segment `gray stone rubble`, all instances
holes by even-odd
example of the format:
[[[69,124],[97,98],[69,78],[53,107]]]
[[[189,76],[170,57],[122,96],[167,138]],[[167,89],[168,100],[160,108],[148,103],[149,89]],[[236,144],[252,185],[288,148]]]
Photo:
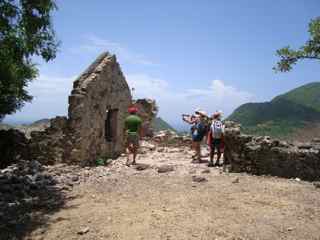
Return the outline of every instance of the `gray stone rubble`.
[[[320,179],[320,142],[316,139],[308,143],[293,144],[268,137],[269,136],[254,136],[241,134],[240,129],[240,125],[232,122],[226,122],[226,128],[225,141],[226,145],[224,157],[226,163],[230,164],[232,172],[246,172],[258,175],[271,175],[289,178],[300,178],[304,180],[315,181]]]
[[[79,183],[77,176],[74,170],[78,167],[69,166],[66,168],[60,165],[44,167],[37,161],[20,161],[4,169],[0,170],[0,231],[2,239],[14,239],[20,232],[24,232],[24,228],[32,228],[32,223],[41,223],[45,214],[60,208],[64,204],[66,197],[65,193],[71,190],[73,185]]]

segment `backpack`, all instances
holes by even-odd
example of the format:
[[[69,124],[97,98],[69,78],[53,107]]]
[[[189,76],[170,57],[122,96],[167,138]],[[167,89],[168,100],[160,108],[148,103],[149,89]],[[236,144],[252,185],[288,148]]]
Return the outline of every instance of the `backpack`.
[[[223,124],[220,120],[217,120],[213,121],[213,122],[211,126],[212,130],[212,137],[216,139],[220,139],[222,137],[223,133]]]

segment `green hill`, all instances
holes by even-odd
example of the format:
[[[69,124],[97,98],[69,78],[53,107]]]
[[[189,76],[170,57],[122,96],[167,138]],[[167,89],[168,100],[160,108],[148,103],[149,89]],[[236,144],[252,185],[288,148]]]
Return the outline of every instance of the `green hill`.
[[[239,106],[228,118],[228,120],[236,121],[242,124],[243,131],[248,134],[265,135],[269,135],[275,137],[287,137],[293,134],[297,131],[314,124],[320,123],[320,82],[315,82],[300,87],[286,93],[278,96],[269,102],[257,103],[249,103]]]
[[[172,127],[160,117],[156,117],[152,123],[152,126],[155,132],[164,130],[168,130],[168,129],[173,131],[176,132],[176,130]]]

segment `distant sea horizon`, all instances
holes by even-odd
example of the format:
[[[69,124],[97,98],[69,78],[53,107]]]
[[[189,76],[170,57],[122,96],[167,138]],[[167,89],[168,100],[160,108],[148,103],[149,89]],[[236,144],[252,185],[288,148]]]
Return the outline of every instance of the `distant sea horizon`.
[[[47,118],[33,119],[8,119],[4,118],[4,119],[1,123],[15,126],[16,125],[28,125],[40,120],[46,119]],[[176,130],[179,132],[184,132],[189,131],[189,127],[187,124],[181,123],[175,123],[167,122],[164,118],[164,122],[165,121]],[[161,116],[160,117],[163,119]]]

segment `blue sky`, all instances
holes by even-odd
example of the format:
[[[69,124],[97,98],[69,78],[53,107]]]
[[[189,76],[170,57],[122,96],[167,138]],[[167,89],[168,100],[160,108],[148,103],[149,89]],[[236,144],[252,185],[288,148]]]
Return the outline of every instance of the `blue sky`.
[[[310,19],[320,15],[320,0],[280,0],[276,1],[260,0],[255,1],[249,0],[225,1],[205,0],[193,1],[189,0],[135,1],[97,1],[56,0],[59,9],[53,15],[53,23],[58,39],[62,42],[57,58],[47,64],[36,58],[40,71],[38,79],[30,84],[29,91],[34,97],[33,104],[27,104],[20,112],[5,118],[5,122],[28,122],[43,118],[67,114],[67,99],[74,80],[100,53],[107,50],[116,54],[130,87],[135,87],[134,97],[149,97],[157,99],[160,110],[159,115],[176,127],[183,127],[180,116],[182,112],[190,112],[199,107],[210,113],[218,109],[222,109],[226,116],[242,103],[256,101],[267,101],[276,95],[309,82],[320,81],[320,73],[319,62],[308,61],[299,63],[290,73],[274,73],[272,68],[278,60],[275,54],[276,50],[285,46],[300,47],[308,38],[307,28]]]

